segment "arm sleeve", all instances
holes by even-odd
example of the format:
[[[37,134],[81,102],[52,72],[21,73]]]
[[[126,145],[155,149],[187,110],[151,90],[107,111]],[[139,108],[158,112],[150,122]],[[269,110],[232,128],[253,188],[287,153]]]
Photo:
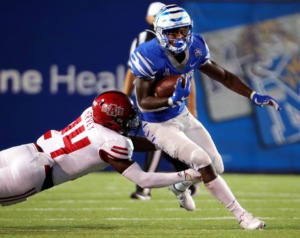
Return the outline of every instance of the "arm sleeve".
[[[164,173],[144,172],[137,163],[133,163],[132,165],[125,170],[122,174],[125,177],[138,185],[143,188],[154,188],[165,187],[185,180],[184,172]]]

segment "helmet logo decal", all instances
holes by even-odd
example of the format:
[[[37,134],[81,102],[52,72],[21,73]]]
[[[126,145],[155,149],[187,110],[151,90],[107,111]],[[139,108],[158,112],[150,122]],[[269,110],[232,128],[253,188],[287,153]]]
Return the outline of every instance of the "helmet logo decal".
[[[122,116],[124,113],[124,108],[121,107],[116,104],[103,104],[101,108],[102,112],[103,112],[110,116]]]

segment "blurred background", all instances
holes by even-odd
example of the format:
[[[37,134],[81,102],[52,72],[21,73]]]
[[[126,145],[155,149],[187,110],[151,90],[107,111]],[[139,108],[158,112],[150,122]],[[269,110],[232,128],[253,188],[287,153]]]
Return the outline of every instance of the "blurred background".
[[[105,91],[115,89],[122,91],[131,42],[138,33],[148,28],[145,18],[148,6],[153,1],[128,0],[113,0],[105,2],[97,0],[53,0],[49,1],[27,0],[0,0],[0,150],[16,145],[33,142],[48,129],[61,129],[78,117],[85,108],[89,106],[96,95]],[[223,158],[226,172],[253,173],[300,173],[300,6],[300,2],[294,1],[171,1],[162,1],[164,4],[177,3],[187,10],[194,22],[194,33],[203,35],[210,49],[212,59],[238,75],[260,93],[267,93],[278,99],[283,110],[278,113],[272,108],[266,107],[262,108],[253,106],[247,99],[235,94],[200,74],[196,73],[197,106],[198,118],[209,130]],[[170,164],[161,159],[160,170],[173,170]],[[144,153],[134,153],[134,159],[142,163]]]

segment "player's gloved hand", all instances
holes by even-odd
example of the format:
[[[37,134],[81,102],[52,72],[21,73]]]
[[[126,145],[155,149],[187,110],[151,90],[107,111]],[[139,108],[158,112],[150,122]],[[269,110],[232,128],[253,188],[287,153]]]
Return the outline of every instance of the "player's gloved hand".
[[[187,76],[185,87],[182,87],[182,79],[180,76],[177,80],[177,84],[176,85],[175,90],[172,97],[169,97],[168,102],[168,103],[170,106],[174,106],[178,105],[178,106],[182,105],[183,101],[189,96],[191,89],[191,79],[188,77]]]
[[[184,177],[186,181],[198,181],[202,180],[201,175],[197,170],[193,169],[189,168],[191,169],[189,169],[179,172],[180,174],[180,176]]]
[[[250,98],[252,102],[256,105],[260,106],[269,105],[274,107],[277,111],[281,110],[281,108],[278,103],[275,99],[268,95],[261,95],[253,91],[251,94]]]

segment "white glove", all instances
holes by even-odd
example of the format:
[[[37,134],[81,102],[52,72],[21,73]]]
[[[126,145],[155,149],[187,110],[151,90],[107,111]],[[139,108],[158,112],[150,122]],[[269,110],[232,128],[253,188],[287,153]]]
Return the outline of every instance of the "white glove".
[[[183,174],[180,175],[185,178],[186,181],[200,181],[202,180],[201,175],[198,171],[195,170],[190,168],[191,169],[189,169],[179,172]]]

